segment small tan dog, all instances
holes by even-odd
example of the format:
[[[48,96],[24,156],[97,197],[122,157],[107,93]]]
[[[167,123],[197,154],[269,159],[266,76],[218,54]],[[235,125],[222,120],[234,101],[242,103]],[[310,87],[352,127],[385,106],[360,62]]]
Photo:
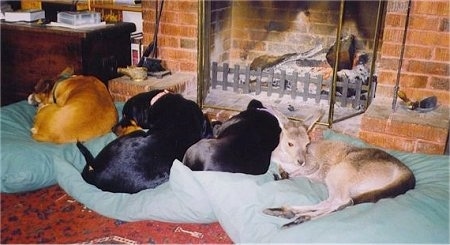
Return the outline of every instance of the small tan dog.
[[[37,141],[57,143],[65,143],[81,141],[85,141],[105,134],[111,132],[111,128],[117,123],[118,118],[118,114],[112,99],[105,85],[99,80],[92,76],[73,76],[73,68],[67,68],[54,80],[42,80],[37,83],[32,94],[28,98],[29,104],[38,106],[37,112],[35,116],[33,128],[31,128],[32,136]]]

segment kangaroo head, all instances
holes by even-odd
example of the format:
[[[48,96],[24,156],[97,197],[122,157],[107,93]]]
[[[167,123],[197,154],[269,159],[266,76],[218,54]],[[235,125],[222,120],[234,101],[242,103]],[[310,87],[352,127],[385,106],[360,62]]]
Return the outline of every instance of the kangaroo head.
[[[276,162],[281,172],[284,172],[291,176],[295,176],[297,172],[307,164],[306,159],[307,148],[310,143],[310,139],[308,132],[313,126],[320,119],[323,114],[322,110],[306,120],[302,122],[294,121],[290,120],[280,112],[273,109],[274,114],[277,118],[280,124],[282,130],[280,134],[280,141],[276,149],[272,153],[272,161]]]

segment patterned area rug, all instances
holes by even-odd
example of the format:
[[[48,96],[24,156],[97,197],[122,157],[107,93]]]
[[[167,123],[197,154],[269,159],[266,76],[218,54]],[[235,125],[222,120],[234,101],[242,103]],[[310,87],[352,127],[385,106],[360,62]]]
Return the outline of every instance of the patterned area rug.
[[[218,223],[206,224],[180,224],[151,221],[127,222],[111,219],[100,215],[88,209],[67,195],[58,185],[32,192],[17,194],[1,194],[1,244],[12,243],[18,244],[31,243],[49,243],[120,244],[167,243],[206,243],[226,244],[233,243]]]

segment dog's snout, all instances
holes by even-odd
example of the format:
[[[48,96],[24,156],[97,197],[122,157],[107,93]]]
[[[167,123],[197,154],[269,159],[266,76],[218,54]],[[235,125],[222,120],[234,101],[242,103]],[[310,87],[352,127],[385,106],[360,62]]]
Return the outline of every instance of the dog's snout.
[[[37,103],[35,99],[34,94],[30,94],[27,99],[28,103],[28,104],[36,106],[34,105],[37,105]]]

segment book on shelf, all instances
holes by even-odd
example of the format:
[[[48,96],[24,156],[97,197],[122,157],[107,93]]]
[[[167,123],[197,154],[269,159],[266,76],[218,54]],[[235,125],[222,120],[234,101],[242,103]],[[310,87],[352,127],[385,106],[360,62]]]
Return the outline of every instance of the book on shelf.
[[[10,22],[17,22],[21,21],[30,22],[36,21],[40,19],[45,19],[45,12],[44,10],[36,9],[29,9],[25,10],[23,9],[19,9],[21,10],[12,11],[8,11],[4,13],[5,21]]]

